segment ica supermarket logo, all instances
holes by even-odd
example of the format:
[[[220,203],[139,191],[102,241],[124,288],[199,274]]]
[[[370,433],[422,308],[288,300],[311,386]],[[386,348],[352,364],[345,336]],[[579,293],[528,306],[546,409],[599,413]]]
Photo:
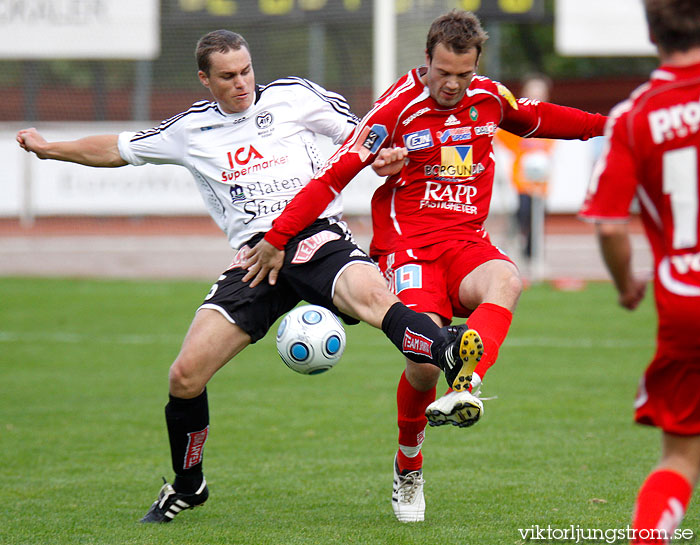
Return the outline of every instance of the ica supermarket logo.
[[[233,169],[237,166],[243,166],[248,164],[251,160],[262,159],[264,155],[260,154],[252,145],[250,146],[242,147],[234,152],[228,152],[227,156],[230,168]]]
[[[226,152],[229,170],[222,170],[221,182],[229,184],[241,180],[247,176],[255,175],[266,169],[279,167],[282,168],[288,163],[288,156],[266,158],[254,147],[252,145],[239,148],[234,152]],[[232,194],[232,198],[241,198],[240,193]]]

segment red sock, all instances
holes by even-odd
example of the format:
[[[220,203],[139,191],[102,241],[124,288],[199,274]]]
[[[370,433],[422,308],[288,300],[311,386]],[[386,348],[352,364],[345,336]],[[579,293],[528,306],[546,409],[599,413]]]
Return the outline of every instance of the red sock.
[[[397,457],[399,471],[421,469],[423,461],[423,457],[420,448],[424,439],[424,434],[427,423],[425,412],[428,405],[435,400],[436,392],[435,388],[424,392],[416,390],[408,381],[404,371],[399,382],[397,392],[397,399],[399,438],[399,449]]]
[[[483,379],[486,372],[496,361],[500,347],[504,341],[512,321],[513,314],[504,307],[490,303],[482,303],[472,312],[467,321],[469,327],[475,329],[479,334],[484,344],[484,355],[474,371]]]
[[[692,487],[685,477],[674,471],[662,469],[651,473],[641,487],[637,499],[632,525],[636,532],[637,538],[631,541],[634,545],[668,543],[663,539],[658,539],[659,535],[663,536],[665,532],[668,537],[672,537],[674,531],[681,523],[692,494]]]

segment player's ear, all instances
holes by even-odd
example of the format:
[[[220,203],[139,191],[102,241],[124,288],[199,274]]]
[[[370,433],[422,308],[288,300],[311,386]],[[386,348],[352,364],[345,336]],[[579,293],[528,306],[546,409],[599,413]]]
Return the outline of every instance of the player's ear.
[[[203,86],[204,86],[209,89],[209,78],[207,74],[204,71],[200,70],[199,72],[198,70],[198,75],[199,79]]]

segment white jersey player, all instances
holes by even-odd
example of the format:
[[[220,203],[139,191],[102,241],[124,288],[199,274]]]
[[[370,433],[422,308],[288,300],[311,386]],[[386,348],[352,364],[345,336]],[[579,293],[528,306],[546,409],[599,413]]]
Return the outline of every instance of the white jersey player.
[[[226,233],[232,247],[238,249],[255,234],[268,231],[276,217],[322,165],[322,158],[316,143],[316,135],[325,135],[338,144],[342,143],[358,122],[343,97],[301,78],[285,78],[255,89],[256,101],[244,112],[225,113],[217,102],[204,101],[196,103],[188,110],[165,121],[158,127],[136,133],[124,132],[119,135],[118,145],[120,154],[129,164],[164,163],[183,165],[192,173],[209,213],[220,228]],[[339,196],[325,210],[319,218],[338,217],[343,212]]]
[[[147,131],[88,137],[68,142],[48,142],[34,129],[20,130],[16,138],[22,148],[42,158],[69,161],[90,166],[113,167],[148,163],[181,165],[191,171],[212,217],[227,235],[231,245],[237,252],[230,267],[220,276],[198,310],[169,374],[169,400],[165,409],[175,482],[164,485],[142,522],[169,522],[181,511],[203,504],[210,494],[202,469],[204,446],[210,428],[206,385],[215,373],[245,347],[263,337],[274,322],[302,300],[327,307],[351,324],[361,320],[381,329],[406,357],[443,368],[449,382],[461,379],[478,357],[480,340],[476,333],[464,334],[440,328],[427,317],[407,308],[390,292],[376,265],[354,242],[344,223],[338,220],[342,209],[338,199],[333,200],[311,226],[289,241],[285,262],[275,282],[255,285],[243,280],[247,272],[242,267],[249,249],[260,240],[289,201],[307,184],[320,164],[314,136],[322,134],[339,143],[349,135],[357,122],[344,98],[300,78],[280,79],[264,87],[256,86],[248,44],[240,35],[222,29],[203,36],[197,44],[198,77],[216,101],[203,102]]]

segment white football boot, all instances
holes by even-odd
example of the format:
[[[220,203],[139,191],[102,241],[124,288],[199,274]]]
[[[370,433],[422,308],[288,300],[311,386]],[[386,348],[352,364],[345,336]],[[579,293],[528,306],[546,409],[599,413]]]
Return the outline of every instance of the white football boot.
[[[394,476],[393,481],[392,506],[396,517],[400,522],[418,522],[424,520],[425,506],[425,502],[423,490],[424,480],[422,476],[422,470],[411,471],[404,475],[400,474],[398,470],[397,460],[395,455],[393,469]]]
[[[479,393],[481,385],[481,378],[475,373],[473,373],[471,383],[471,392],[466,390],[460,391],[453,391],[439,398],[430,404],[426,409],[425,414],[431,427],[449,424],[460,427],[468,427],[473,425],[479,421],[484,411],[483,402],[479,397]]]

